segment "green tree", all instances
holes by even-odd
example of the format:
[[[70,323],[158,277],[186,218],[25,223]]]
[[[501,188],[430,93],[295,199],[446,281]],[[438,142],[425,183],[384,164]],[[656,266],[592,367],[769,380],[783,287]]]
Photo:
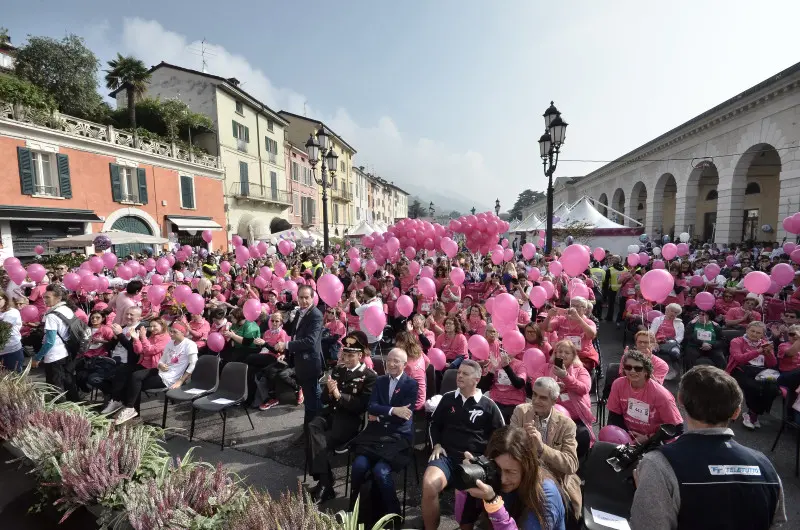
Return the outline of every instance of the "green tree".
[[[419,199],[414,198],[413,202],[409,205],[408,210],[408,214],[409,218],[417,218],[426,216],[427,210],[423,206]]]
[[[7,75],[0,75],[0,101],[4,101],[9,103],[22,105],[26,107],[52,112],[56,107],[55,102],[51,96],[37,86],[29,82],[15,76]]]
[[[460,217],[461,217],[462,214],[459,212],[454,210],[450,212],[449,217],[451,219],[456,219]]]
[[[8,36],[8,32],[7,28],[3,27],[0,27],[0,45],[6,44],[10,41],[10,37]]]
[[[115,90],[119,88],[125,88],[127,92],[127,106],[129,114],[129,118],[132,129],[136,130],[136,100],[145,94],[151,75],[144,63],[140,60],[132,56],[125,57],[118,53],[117,58],[107,62],[109,69],[105,70],[106,87],[111,90]]]
[[[85,44],[82,38],[71,34],[59,41],[48,37],[29,37],[27,44],[19,49],[15,61],[15,72],[17,76],[37,86],[52,96],[61,112],[86,119],[92,119],[103,100],[97,91],[96,78],[99,66],[99,62],[94,54]]]
[[[520,193],[513,207],[509,211],[509,220],[518,219],[522,219],[522,210],[538,201],[546,198],[546,196],[543,192],[527,189]]]

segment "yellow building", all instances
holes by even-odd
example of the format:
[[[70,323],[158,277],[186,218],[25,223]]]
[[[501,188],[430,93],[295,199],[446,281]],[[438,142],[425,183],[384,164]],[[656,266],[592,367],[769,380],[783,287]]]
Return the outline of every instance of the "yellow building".
[[[354,218],[351,206],[353,201],[353,158],[357,151],[343,139],[322,122],[309,118],[280,110],[279,115],[288,122],[286,128],[289,140],[293,145],[304,146],[311,134],[315,134],[318,129],[322,127],[330,134],[330,142],[337,157],[337,167],[328,192],[328,214],[329,232],[332,237],[342,237],[357,222]],[[322,188],[318,185],[318,206],[317,218],[321,224],[323,218],[322,211]],[[317,162],[316,175],[319,179],[321,162]]]

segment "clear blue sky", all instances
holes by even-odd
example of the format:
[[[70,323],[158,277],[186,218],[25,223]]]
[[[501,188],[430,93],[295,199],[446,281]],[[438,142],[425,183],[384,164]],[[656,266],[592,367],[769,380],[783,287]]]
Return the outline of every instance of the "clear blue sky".
[[[2,0],[2,26],[8,27],[14,44],[24,43],[27,34],[59,37],[71,32],[81,35],[103,62],[118,52],[137,55],[149,65],[164,60],[199,69],[198,42],[205,37],[210,47],[209,72],[241,79],[246,89],[275,108],[307,113],[326,121],[358,149],[357,163],[369,166],[387,179],[459,194],[487,207],[499,196],[505,211],[523,188],[545,189],[536,142],[544,129],[541,114],[553,98],[569,125],[564,158],[611,160],[800,60],[796,39],[800,7],[798,0],[760,2],[700,0],[665,2],[575,0],[568,2],[447,0],[391,2],[368,0],[331,2],[245,1],[232,2],[141,0],[134,2]],[[562,162],[556,175],[582,175],[601,164]]]

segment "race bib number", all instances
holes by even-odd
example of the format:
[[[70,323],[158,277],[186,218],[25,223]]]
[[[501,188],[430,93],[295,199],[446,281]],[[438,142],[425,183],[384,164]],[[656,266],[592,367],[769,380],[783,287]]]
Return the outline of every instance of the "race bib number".
[[[430,310],[430,304],[428,303],[422,303],[421,306],[421,311],[424,312],[429,312]]]
[[[701,341],[707,342],[712,340],[712,332],[707,330],[697,330],[697,339]]]
[[[749,361],[749,364],[754,366],[758,366],[759,367],[764,366],[764,355],[760,355]]]
[[[649,423],[650,405],[644,402],[631,398],[629,398],[628,402],[627,415],[632,418],[643,423]]]
[[[508,376],[504,369],[500,369],[497,373],[497,384],[500,385],[508,386],[512,384],[509,377]]]
[[[561,395],[560,393],[559,399],[560,401],[565,402],[570,400],[568,393],[562,393]]]
[[[568,340],[572,342],[579,351],[581,348],[582,341],[582,337],[580,336],[568,336],[567,339]]]

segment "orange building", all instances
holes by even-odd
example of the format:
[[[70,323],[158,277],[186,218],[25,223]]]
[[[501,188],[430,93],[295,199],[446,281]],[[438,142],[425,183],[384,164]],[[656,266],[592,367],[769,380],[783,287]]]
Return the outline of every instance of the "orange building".
[[[25,121],[25,109],[0,102],[0,261],[8,256],[31,257],[36,244],[46,246],[51,239],[115,229],[169,238],[171,244],[206,246],[201,234],[204,229],[212,230],[213,240],[209,246],[214,250],[227,248],[223,191],[223,172],[217,156],[195,155],[173,144],[140,140],[135,148],[131,134],[61,114],[48,125],[35,125]],[[124,255],[138,248],[116,248],[117,254]]]

